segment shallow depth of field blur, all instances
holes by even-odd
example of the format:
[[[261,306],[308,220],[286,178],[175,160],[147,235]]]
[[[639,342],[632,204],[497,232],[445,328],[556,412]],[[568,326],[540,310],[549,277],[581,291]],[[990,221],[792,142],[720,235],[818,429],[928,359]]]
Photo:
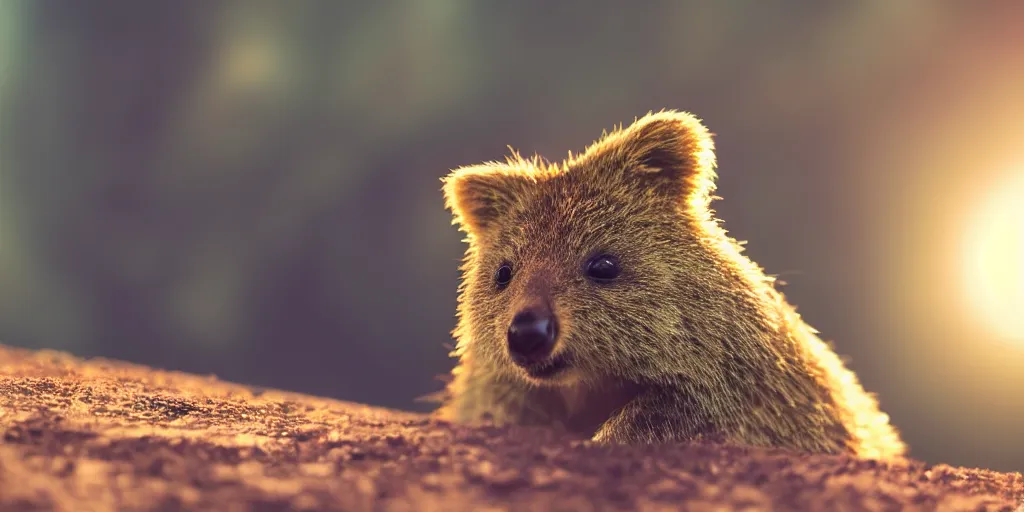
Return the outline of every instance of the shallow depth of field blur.
[[[109,357],[262,385],[411,410],[428,410],[414,398],[439,389],[454,320],[461,238],[443,207],[439,178],[456,166],[504,157],[508,146],[554,159],[579,150],[610,127],[663,107],[694,111],[716,133],[720,178],[716,211],[754,259],[784,282],[787,296],[857,372],[910,444],[913,456],[928,462],[1024,471],[1024,17],[1021,2],[548,2],[398,1],[394,2],[48,1],[1,0],[0,5],[0,343]]]

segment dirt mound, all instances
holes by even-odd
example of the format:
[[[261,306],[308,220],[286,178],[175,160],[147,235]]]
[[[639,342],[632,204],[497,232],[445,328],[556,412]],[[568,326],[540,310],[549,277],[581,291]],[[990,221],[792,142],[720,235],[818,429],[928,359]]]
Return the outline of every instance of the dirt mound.
[[[278,391],[263,391],[207,378],[104,360],[85,361],[57,352],[32,352],[0,346],[0,509],[7,510],[444,510],[586,510],[599,509],[662,510],[784,509],[795,510],[1012,510],[1024,503],[1024,476],[925,464],[889,465],[841,457],[803,456],[776,451],[702,445],[662,447],[604,447],[539,428],[467,428],[412,414]]]

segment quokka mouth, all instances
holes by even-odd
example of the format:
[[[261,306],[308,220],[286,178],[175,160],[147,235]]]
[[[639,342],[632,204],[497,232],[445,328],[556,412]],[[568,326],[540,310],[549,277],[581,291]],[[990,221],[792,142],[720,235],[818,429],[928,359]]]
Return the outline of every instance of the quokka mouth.
[[[563,353],[552,358],[527,366],[523,367],[524,371],[532,378],[539,379],[545,379],[553,377],[570,367],[571,361],[567,354]]]

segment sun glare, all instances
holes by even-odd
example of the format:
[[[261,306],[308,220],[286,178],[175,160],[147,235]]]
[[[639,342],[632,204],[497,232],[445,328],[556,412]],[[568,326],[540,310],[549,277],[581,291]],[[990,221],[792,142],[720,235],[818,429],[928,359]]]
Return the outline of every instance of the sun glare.
[[[985,323],[1001,337],[1024,342],[1024,172],[999,185],[984,198],[968,228],[965,244],[964,273],[967,299],[970,305]]]

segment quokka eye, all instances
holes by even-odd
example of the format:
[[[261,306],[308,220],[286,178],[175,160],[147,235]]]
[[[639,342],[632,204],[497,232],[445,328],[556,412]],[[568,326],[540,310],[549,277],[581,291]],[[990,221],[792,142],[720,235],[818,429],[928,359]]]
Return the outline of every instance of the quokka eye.
[[[513,276],[512,268],[510,264],[506,262],[501,264],[497,270],[495,274],[495,281],[499,288],[504,288],[511,280]]]
[[[601,254],[590,259],[585,267],[586,275],[594,281],[603,282],[611,281],[620,275],[621,269],[618,259],[614,256],[607,254]]]

